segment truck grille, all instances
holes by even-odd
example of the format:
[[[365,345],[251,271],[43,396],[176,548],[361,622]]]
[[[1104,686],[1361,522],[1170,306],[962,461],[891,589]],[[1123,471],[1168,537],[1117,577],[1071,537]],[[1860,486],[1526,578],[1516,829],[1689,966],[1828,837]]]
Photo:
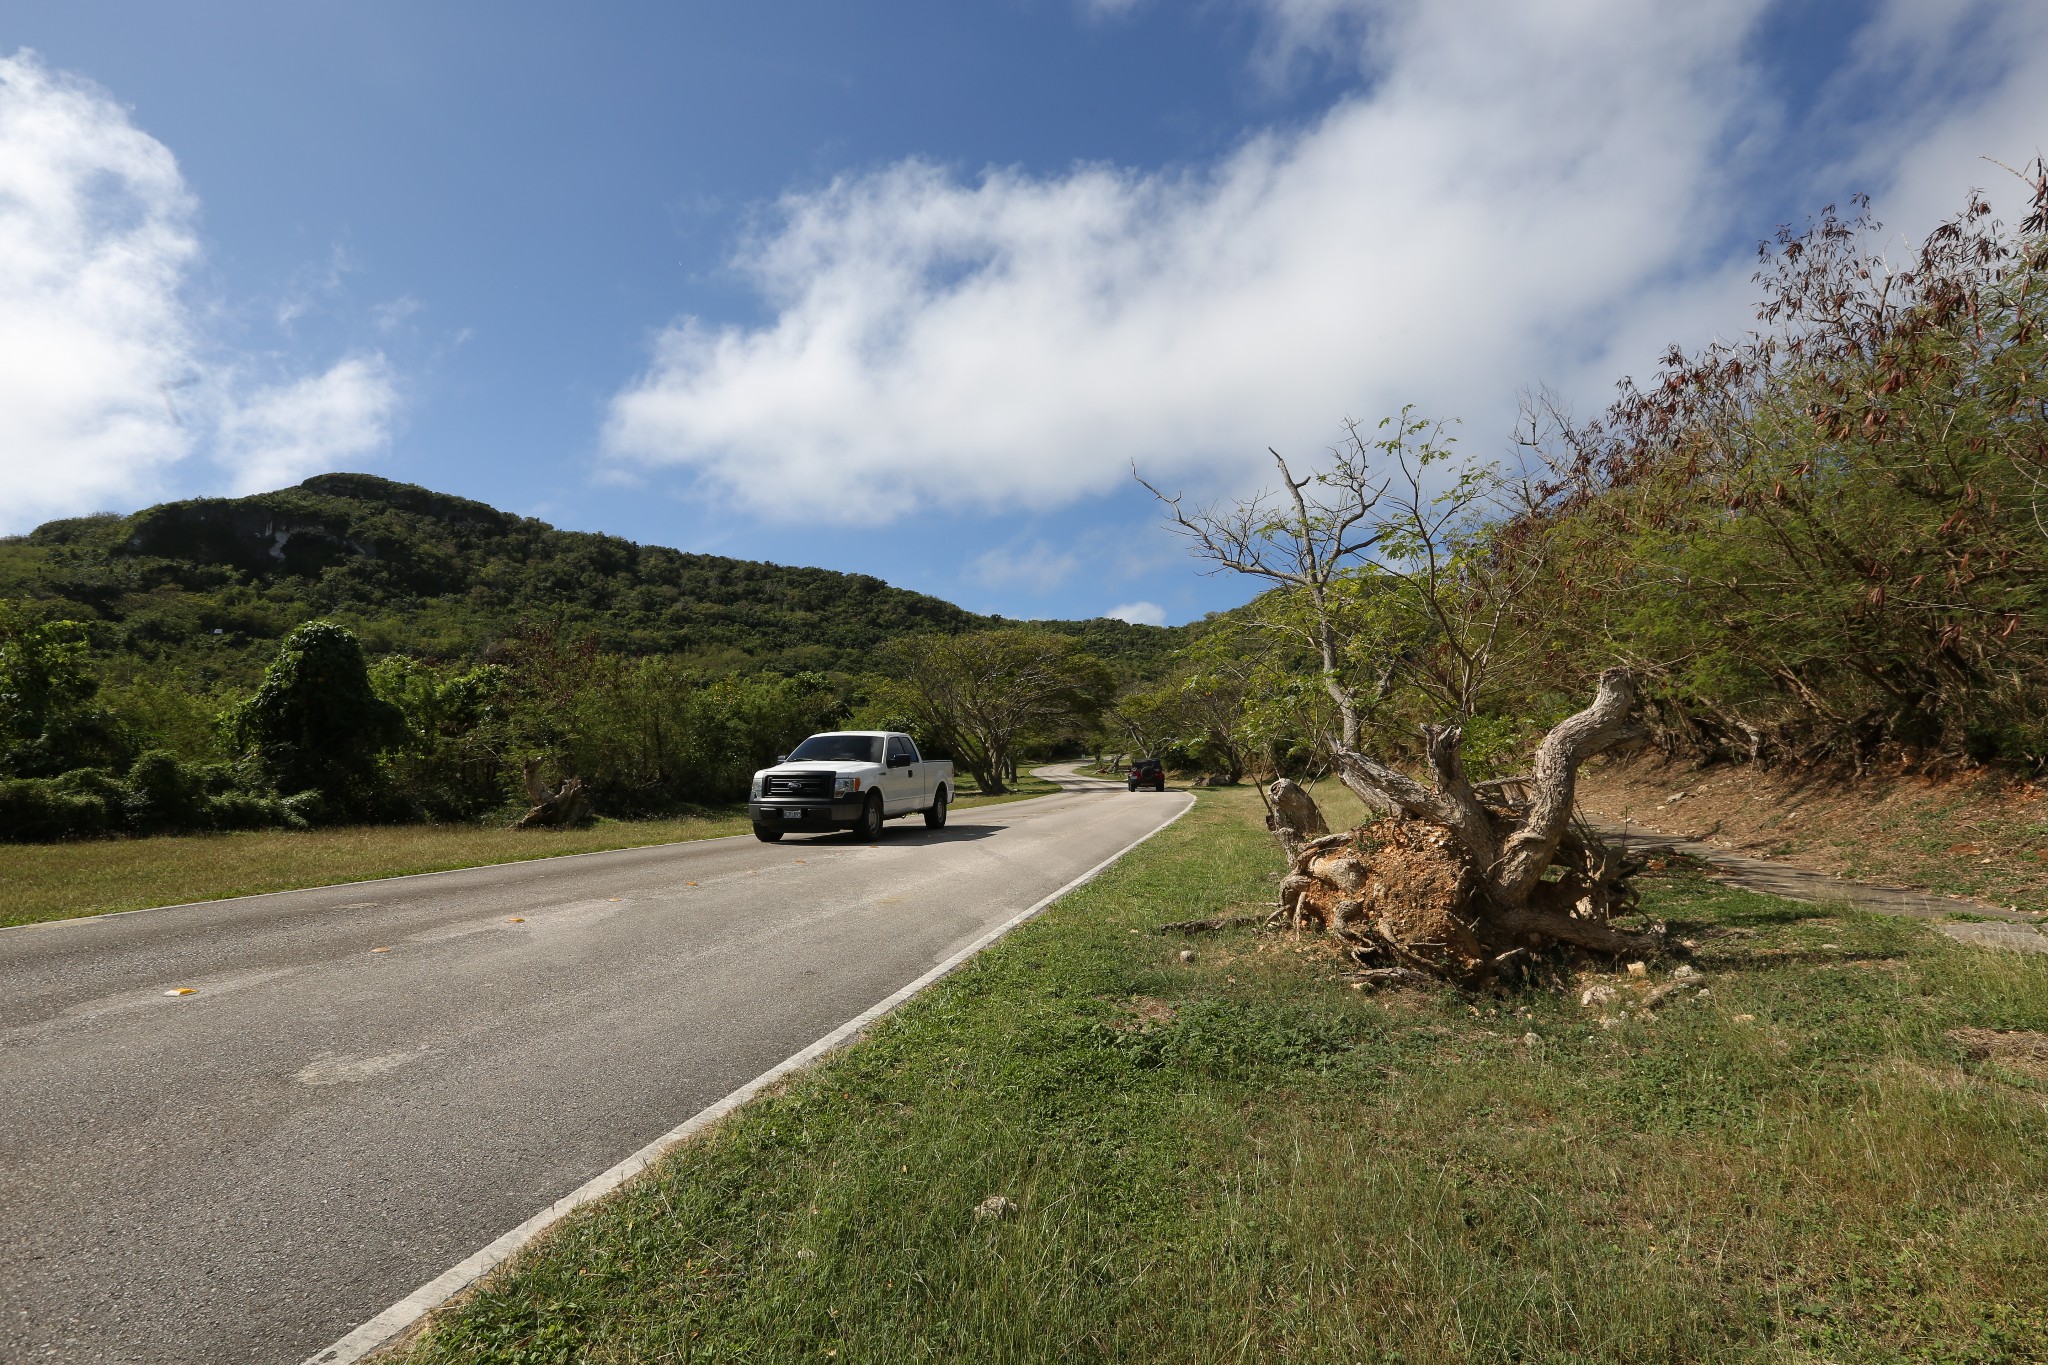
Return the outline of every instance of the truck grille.
[[[833,793],[833,773],[826,771],[769,775],[764,781],[763,792],[764,797],[789,797],[807,799],[829,800]]]

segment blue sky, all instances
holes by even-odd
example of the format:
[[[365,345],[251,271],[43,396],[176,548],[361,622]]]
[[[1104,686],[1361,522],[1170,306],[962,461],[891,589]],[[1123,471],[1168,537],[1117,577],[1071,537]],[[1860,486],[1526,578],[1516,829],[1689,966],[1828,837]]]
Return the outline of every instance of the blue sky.
[[[365,469],[582,528],[692,549],[860,571],[1010,617],[1123,614],[1177,623],[1246,598],[1249,585],[1196,575],[1129,472],[1207,497],[1256,487],[1267,444],[1301,456],[1406,403],[1455,419],[1469,454],[1501,454],[1520,388],[1546,383],[1587,414],[1673,340],[1693,345],[1748,325],[1754,243],[1776,224],[1864,190],[1899,239],[1926,231],[1975,185],[2010,203],[2005,173],[2048,143],[2048,7],[2037,3],[1654,3],[1649,0],[976,0],[972,3],[257,4],[13,0],[0,20],[0,533],[66,514],[279,486],[330,468]]]

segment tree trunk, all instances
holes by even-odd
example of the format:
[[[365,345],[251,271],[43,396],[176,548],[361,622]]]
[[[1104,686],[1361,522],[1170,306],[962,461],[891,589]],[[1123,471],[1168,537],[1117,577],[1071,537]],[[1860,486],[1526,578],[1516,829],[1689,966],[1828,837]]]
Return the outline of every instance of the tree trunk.
[[[1284,776],[1275,780],[1268,788],[1269,812],[1266,824],[1280,840],[1291,862],[1304,843],[1330,833],[1325,818],[1316,803],[1307,791]]]
[[[512,829],[578,826],[594,817],[594,804],[579,777],[569,776],[557,790],[548,788],[540,775],[540,760],[528,759],[524,766],[524,782],[532,806],[511,825]]]
[[[1389,813],[1350,832],[1295,840],[1280,895],[1281,916],[1297,927],[1316,927],[1344,939],[1356,956],[1376,966],[1398,966],[1479,983],[1516,958],[1563,942],[1604,954],[1649,954],[1661,945],[1654,935],[1615,929],[1608,919],[1634,909],[1633,866],[1571,822],[1577,768],[1587,758],[1638,734],[1627,721],[1635,697],[1632,675],[1616,668],[1603,674],[1591,706],[1560,723],[1539,745],[1530,776],[1475,786],[1463,770],[1457,726],[1425,726],[1424,747],[1434,784],[1426,785],[1346,746],[1334,753],[1341,780],[1372,808]],[[1275,784],[1274,805],[1281,812],[1279,784]]]

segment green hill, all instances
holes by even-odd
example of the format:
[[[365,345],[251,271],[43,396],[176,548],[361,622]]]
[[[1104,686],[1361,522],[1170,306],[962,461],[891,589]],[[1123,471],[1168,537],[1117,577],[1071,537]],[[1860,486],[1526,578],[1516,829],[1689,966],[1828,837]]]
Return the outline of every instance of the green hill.
[[[315,616],[342,621],[357,630],[368,652],[453,661],[490,657],[493,647],[524,623],[550,623],[611,653],[673,656],[710,670],[855,670],[874,646],[905,633],[981,629],[998,622],[930,596],[892,587],[875,577],[644,546],[609,535],[565,531],[468,500],[366,474],[319,475],[295,487],[237,499],[199,499],[163,504],[126,516],[105,515],[56,521],[0,542],[0,596],[41,601],[46,612],[88,622],[96,649],[115,671],[173,668],[203,687],[252,685],[287,630]],[[1180,631],[1100,619],[1037,624],[1081,638],[1092,651],[1143,673],[1178,642]]]

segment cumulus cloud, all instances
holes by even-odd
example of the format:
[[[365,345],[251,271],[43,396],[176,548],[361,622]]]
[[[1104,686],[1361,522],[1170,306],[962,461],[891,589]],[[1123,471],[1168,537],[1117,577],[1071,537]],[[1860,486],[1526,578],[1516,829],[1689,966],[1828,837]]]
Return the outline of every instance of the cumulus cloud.
[[[1266,0],[1275,52],[1348,53],[1363,74],[1358,87],[1306,127],[1259,132],[1212,165],[1164,172],[1092,164],[1047,177],[996,167],[971,178],[915,158],[788,196],[733,261],[770,307],[760,326],[722,326],[683,316],[657,336],[648,368],[612,400],[603,441],[615,462],[678,467],[763,515],[865,519],[930,508],[1047,509],[1126,484],[1131,461],[1168,480],[1229,478],[1267,445],[1308,452],[1329,444],[1345,415],[1371,419],[1413,401],[1432,414],[1465,416],[1467,442],[1495,448],[1520,386],[1546,380],[1599,401],[1621,369],[1640,368],[1665,341],[1748,324],[1733,295],[1752,266],[1726,257],[1729,236],[1759,237],[1770,225],[1738,216],[1742,178],[1794,140],[1762,87],[1751,44],[1764,0],[1677,7],[1646,0],[1475,0],[1467,4]],[[1999,68],[2010,106],[1956,120],[1927,119],[1955,92],[1917,87],[1872,135],[1902,167],[1931,127],[1961,140],[2044,103],[2010,59]],[[1641,318],[1687,324],[1643,341]]]
[[[1134,624],[1161,626],[1165,625],[1165,613],[1162,605],[1149,601],[1138,601],[1116,605],[1104,614],[1107,618]]]
[[[131,126],[122,112],[94,88],[46,70],[32,55],[0,58],[0,503],[13,530],[54,512],[83,510],[155,485],[165,467],[188,454],[191,438],[178,420],[170,393],[188,377],[192,337],[176,289],[198,250],[191,223],[195,207],[168,149]]]
[[[217,459],[230,471],[235,492],[246,493],[275,488],[332,468],[385,444],[398,395],[383,356],[347,358],[323,374],[253,391],[225,413],[220,422]]]
[[[0,57],[0,532],[20,531],[48,517],[134,503],[161,495],[177,465],[208,452],[246,488],[264,471],[304,468],[301,456],[317,451],[333,460],[361,454],[382,444],[396,390],[381,358],[348,358],[317,378],[272,377],[221,356],[194,320],[199,313],[185,298],[186,278],[198,260],[197,205],[169,149],[131,123],[125,110],[99,87],[48,67],[31,51]]]

